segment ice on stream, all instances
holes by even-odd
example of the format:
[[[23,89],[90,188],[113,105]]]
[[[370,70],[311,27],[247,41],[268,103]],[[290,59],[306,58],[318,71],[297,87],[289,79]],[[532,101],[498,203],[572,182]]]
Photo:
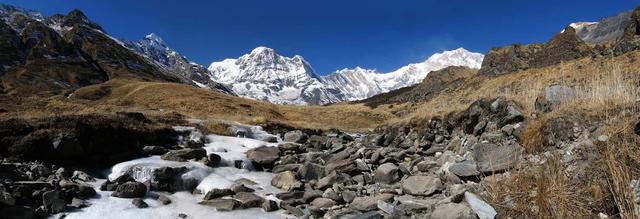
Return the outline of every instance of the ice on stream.
[[[214,188],[227,188],[235,182],[240,180],[245,181],[245,185],[254,189],[256,194],[266,198],[278,201],[274,195],[281,191],[270,185],[274,173],[253,171],[251,164],[244,153],[250,149],[262,146],[277,146],[277,143],[269,143],[256,139],[209,135],[204,148],[208,153],[215,153],[221,156],[222,167],[211,168],[196,161],[180,162],[163,160],[158,156],[146,157],[120,163],[113,166],[107,178],[114,179],[129,172],[135,180],[142,182],[152,180],[153,170],[163,167],[187,167],[188,171],[182,175],[182,179],[196,179],[199,183],[196,189],[203,193],[194,195],[189,192],[178,192],[173,194],[161,192],[149,192],[143,200],[150,206],[141,210],[131,204],[131,199],[118,198],[110,196],[111,192],[99,190],[100,185],[105,179],[97,181],[94,186],[98,192],[98,197],[90,200],[91,206],[72,212],[67,212],[66,218],[115,218],[119,219],[132,218],[177,218],[179,213],[184,213],[190,218],[222,218],[231,216],[235,219],[276,218],[282,218],[283,211],[265,212],[260,208],[254,208],[222,212],[217,211],[211,207],[198,204],[206,192]],[[260,128],[246,126],[242,128],[250,127],[251,137],[262,139],[269,135]],[[168,205],[162,205],[152,197],[153,193],[167,195],[173,202]],[[237,160],[243,161],[243,169],[234,168]],[[183,130],[190,129],[187,127],[178,127]]]

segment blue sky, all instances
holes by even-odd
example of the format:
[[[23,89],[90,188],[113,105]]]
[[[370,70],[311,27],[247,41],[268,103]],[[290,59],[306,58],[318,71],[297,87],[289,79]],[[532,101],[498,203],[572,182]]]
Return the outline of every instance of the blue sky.
[[[151,32],[157,33],[172,47],[192,60],[206,66],[213,61],[236,57],[249,52],[257,46],[267,46],[275,49],[278,53],[289,56],[300,54],[308,60],[319,74],[326,74],[342,68],[358,66],[377,69],[384,72],[393,70],[406,64],[422,61],[435,52],[463,47],[472,51],[486,53],[490,48],[515,43],[544,42],[571,22],[580,21],[596,21],[603,17],[614,15],[620,12],[633,9],[640,1],[583,0],[577,1],[537,0],[533,1],[495,0],[470,1],[438,0],[407,1],[355,0],[324,0],[312,1],[272,0],[195,1],[191,0],[110,0],[98,1],[76,0],[0,0],[2,2],[40,11],[46,16],[56,13],[66,13],[75,8],[79,8],[111,34],[117,37],[133,40],[138,39]]]

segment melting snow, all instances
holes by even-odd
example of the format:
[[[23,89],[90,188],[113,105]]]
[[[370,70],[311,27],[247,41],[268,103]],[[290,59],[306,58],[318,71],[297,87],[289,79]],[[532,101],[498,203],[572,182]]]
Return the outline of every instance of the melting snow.
[[[107,178],[114,179],[124,174],[129,173],[138,181],[142,182],[152,180],[153,170],[162,167],[187,167],[188,171],[182,175],[182,179],[195,179],[200,182],[197,188],[202,194],[196,195],[186,192],[179,192],[172,194],[161,192],[148,192],[144,200],[150,207],[143,209],[139,209],[133,206],[130,199],[111,197],[109,191],[100,191],[99,187],[105,180],[100,180],[93,184],[99,197],[87,200],[93,205],[73,212],[67,212],[66,218],[115,218],[119,219],[130,218],[177,218],[179,213],[185,213],[190,218],[220,218],[231,217],[235,219],[274,218],[283,218],[283,211],[265,212],[259,208],[255,208],[225,212],[220,212],[211,207],[198,204],[206,192],[214,188],[228,188],[237,180],[246,180],[253,182],[246,185],[254,189],[256,194],[269,199],[279,201],[273,195],[281,191],[271,185],[270,181],[274,177],[274,173],[251,171],[251,163],[246,157],[245,152],[253,148],[264,146],[277,146],[277,143],[268,143],[257,139],[232,137],[213,135],[207,135],[208,142],[204,148],[208,153],[216,153],[222,157],[223,167],[212,168],[196,161],[180,162],[163,160],[158,156],[146,157],[120,163],[113,166]],[[261,139],[270,134],[265,132],[259,127],[240,125],[235,126],[248,130],[250,137]],[[168,205],[162,205],[152,197],[154,193],[167,195],[173,202]],[[246,169],[240,169],[233,167],[236,160],[242,160],[245,165]],[[192,127],[173,127],[177,130],[194,131]]]

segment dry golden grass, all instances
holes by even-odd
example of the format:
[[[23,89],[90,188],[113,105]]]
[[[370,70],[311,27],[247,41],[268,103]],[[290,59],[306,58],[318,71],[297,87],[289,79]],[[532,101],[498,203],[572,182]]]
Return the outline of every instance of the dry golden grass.
[[[597,142],[594,149],[584,149],[589,153],[595,154],[595,160],[589,161],[585,177],[571,177],[557,155],[541,165],[530,164],[521,166],[502,181],[485,184],[487,199],[495,205],[503,217],[524,218],[595,218],[600,212],[615,218],[639,218],[634,193],[631,183],[633,179],[638,179],[640,166],[640,137],[633,132],[633,127],[638,121],[637,115],[640,111],[637,104],[640,97],[638,90],[640,67],[635,61],[639,57],[636,52],[621,57],[602,59],[585,59],[549,68],[529,71],[499,78],[506,79],[504,84],[518,84],[518,86],[494,84],[494,79],[484,79],[488,84],[472,95],[489,95],[490,91],[484,90],[494,86],[493,91],[521,104],[530,115],[534,112],[533,105],[538,94],[544,87],[554,84],[566,85],[575,88],[577,92],[577,98],[554,108],[553,112],[544,114],[529,122],[523,134],[523,145],[528,153],[537,154],[546,150],[543,146],[543,131],[545,124],[553,118],[563,117],[582,124],[589,123],[602,123],[603,133],[611,137],[608,142]],[[527,85],[515,81],[531,81]]]
[[[566,174],[564,166],[561,164],[559,156],[555,156],[542,165],[522,167],[520,170],[514,171],[508,176],[503,179],[485,181],[483,185],[488,192],[486,197],[499,211],[501,218],[589,218],[593,217],[591,210],[587,204],[586,197],[583,191],[576,187],[571,185],[569,178]]]
[[[249,124],[280,123],[302,128],[323,129],[337,128],[350,131],[368,132],[394,115],[382,110],[371,109],[360,104],[336,104],[328,106],[281,106],[262,101],[257,101],[219,93],[182,84],[155,82],[145,82],[123,79],[115,79],[102,84],[84,87],[75,91],[72,98],[57,96],[44,98],[32,97],[12,101],[18,103],[10,113],[0,114],[3,117],[49,116],[59,114],[73,114],[126,111],[138,111],[147,114],[160,114],[172,111],[197,119],[228,122],[237,122]]]

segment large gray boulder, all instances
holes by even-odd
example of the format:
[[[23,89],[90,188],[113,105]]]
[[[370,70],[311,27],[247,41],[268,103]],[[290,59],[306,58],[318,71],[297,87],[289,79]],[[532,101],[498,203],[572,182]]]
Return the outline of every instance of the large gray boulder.
[[[349,208],[360,211],[369,211],[376,210],[378,205],[378,201],[381,201],[388,202],[392,200],[394,196],[392,194],[384,193],[382,194],[376,195],[374,196],[356,197],[353,201],[349,206]]]
[[[406,179],[402,182],[402,190],[406,193],[411,195],[426,196],[433,194],[438,191],[442,189],[443,185],[441,180],[437,176],[431,175],[425,176],[411,176]]]
[[[390,184],[396,182],[400,179],[401,175],[400,169],[394,164],[392,163],[384,163],[377,168],[374,174],[374,181],[380,183]]]
[[[463,204],[448,203],[446,204],[442,204],[437,206],[431,215],[431,218],[444,219],[476,219],[476,214],[472,210],[472,209]]]
[[[293,130],[295,131],[290,131],[284,134],[284,140],[285,142],[289,142],[300,143],[301,144],[306,142],[308,138],[308,135],[303,132],[299,130]]]
[[[518,162],[524,150],[523,148],[516,144],[506,145],[501,145],[489,143],[479,143],[473,146],[473,154],[479,171],[483,173],[487,173],[500,172],[505,171],[514,167]]]
[[[200,159],[206,156],[207,154],[205,149],[199,148],[185,148],[183,149],[170,151],[161,156],[162,160],[166,160],[184,162],[191,159]]]
[[[470,177],[479,175],[480,173],[477,169],[477,164],[472,160],[464,160],[466,161],[454,163],[449,166],[448,170],[452,173],[459,177]]]
[[[118,186],[115,191],[110,195],[114,197],[127,198],[137,198],[142,197],[146,194],[147,190],[147,188],[143,183],[137,182],[126,182],[126,183],[119,185]]]
[[[261,166],[272,166],[275,162],[280,156],[280,150],[276,147],[261,146],[261,147],[254,148],[246,152],[246,154],[249,160],[250,160],[255,164],[257,164]]]
[[[263,198],[252,193],[246,192],[239,192],[233,197],[241,203],[241,207],[244,208],[257,208],[261,207],[264,201],[264,199]]]
[[[306,162],[306,163],[302,165],[298,171],[298,174],[301,178],[306,180],[319,179],[325,176],[325,170],[324,166],[317,164],[309,162]]]
[[[273,186],[282,189],[286,191],[290,191],[301,186],[301,184],[296,178],[295,173],[294,173],[290,171],[286,171],[278,174],[272,179],[271,184]]]
[[[234,199],[211,199],[213,200],[208,200],[200,202],[199,203],[199,204],[209,206],[219,211],[229,211],[234,210],[241,206],[240,202]]]

